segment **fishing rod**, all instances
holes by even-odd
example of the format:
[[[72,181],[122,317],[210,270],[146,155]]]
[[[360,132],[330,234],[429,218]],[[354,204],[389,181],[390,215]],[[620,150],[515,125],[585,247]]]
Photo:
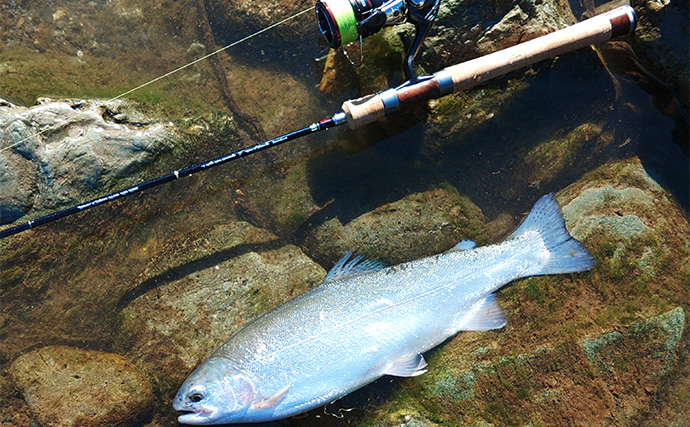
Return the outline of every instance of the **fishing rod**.
[[[408,72],[409,80],[399,87],[344,102],[341,111],[330,117],[300,129],[205,162],[188,167],[154,179],[0,231],[0,239],[121,198],[266,149],[316,132],[345,124],[351,129],[355,129],[421,103],[476,86],[488,80],[531,65],[542,60],[631,33],[636,27],[636,17],[632,6],[623,6],[554,32],[478,58],[448,67],[429,76],[416,77],[411,69],[411,63],[419,48],[417,40],[425,36],[438,8],[437,4],[426,11],[427,24],[414,22],[417,29],[416,39],[408,53],[406,64],[410,64]],[[393,0],[382,4],[381,0],[368,1],[369,9],[356,10],[361,0],[320,0],[316,7],[319,28],[331,46],[366,37],[386,26],[390,3],[406,2],[408,12],[411,4],[425,4],[414,0]],[[368,18],[375,20],[376,26],[364,21]],[[441,0],[430,0],[434,4]]]

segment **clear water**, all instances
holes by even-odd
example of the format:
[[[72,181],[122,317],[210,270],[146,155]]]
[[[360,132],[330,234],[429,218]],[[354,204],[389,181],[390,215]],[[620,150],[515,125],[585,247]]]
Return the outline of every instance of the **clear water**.
[[[518,219],[541,194],[559,190],[606,162],[638,156],[649,173],[667,188],[688,211],[687,123],[677,116],[662,113],[653,101],[664,94],[654,86],[643,87],[613,52],[602,53],[609,69],[590,51],[581,51],[535,67],[538,72],[526,77],[527,87],[499,104],[491,104],[491,98],[513,84],[507,77],[470,92],[468,98],[490,108],[495,115],[478,127],[468,122],[464,131],[438,145],[433,143],[431,116],[424,107],[358,131],[336,128],[274,149],[54,223],[0,242],[0,367],[5,368],[21,353],[53,343],[117,352],[119,312],[142,294],[236,256],[220,247],[218,253],[177,266],[146,280],[152,254],[163,258],[183,236],[202,236],[214,226],[241,219],[271,230],[283,241],[304,247],[306,237],[318,224],[336,216],[344,225],[368,211],[411,194],[450,184],[482,209],[488,221],[505,214]],[[29,106],[37,96],[74,97],[112,97],[189,61],[199,52],[190,46],[201,36],[183,17],[194,9],[194,2],[166,2],[138,7],[134,1],[0,1],[0,98]],[[326,47],[314,25],[294,39],[267,33],[230,50],[222,59],[236,103],[243,111],[256,117],[270,138],[331,116],[345,99],[362,95],[355,80],[347,82],[340,91],[327,98],[318,89]],[[207,61],[139,91],[131,96],[179,123],[185,118],[228,111]],[[581,151],[553,179],[537,181],[525,166],[524,157],[541,140],[562,138],[580,125],[597,122],[615,140],[601,149]],[[304,168],[309,192],[319,211],[290,227],[276,227],[262,200],[281,200],[277,197],[256,196],[259,191],[286,191],[280,183]],[[215,140],[169,154],[140,173],[143,180],[259,142],[246,132],[239,141]],[[228,23],[215,3],[208,8],[217,45],[226,45],[261,27],[249,17],[245,29]],[[358,407],[385,400],[400,385],[388,377],[335,405]],[[154,417],[163,424],[174,425],[174,414],[163,397]],[[320,425],[326,416],[319,410],[290,422],[294,425]],[[307,255],[329,270],[335,258],[307,251]],[[381,77],[381,90],[399,80],[399,73]],[[102,188],[103,192],[115,190],[131,182],[126,180]],[[312,13],[295,20],[308,29]],[[356,420],[356,412],[337,422],[345,425]],[[546,157],[540,167],[549,168]]]

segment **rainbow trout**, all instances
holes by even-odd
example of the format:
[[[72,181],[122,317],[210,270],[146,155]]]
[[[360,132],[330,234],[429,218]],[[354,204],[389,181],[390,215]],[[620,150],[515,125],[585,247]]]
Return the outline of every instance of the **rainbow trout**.
[[[588,271],[595,263],[584,246],[567,232],[559,205],[552,194],[541,197],[518,229],[501,244],[479,247],[467,239],[445,253],[394,266],[346,254],[327,275],[321,284],[275,308],[246,326],[221,346],[191,374],[181,387],[172,404],[180,412],[179,423],[199,425],[276,420],[306,411],[337,399],[385,375],[408,377],[419,375],[427,370],[422,354],[460,331],[474,331],[501,328],[506,324],[505,316],[493,293],[510,281],[528,276]]]

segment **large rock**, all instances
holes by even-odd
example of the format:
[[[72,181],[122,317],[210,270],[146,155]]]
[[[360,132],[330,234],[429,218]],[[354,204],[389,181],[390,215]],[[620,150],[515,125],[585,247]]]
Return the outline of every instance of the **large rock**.
[[[467,0],[450,0],[442,2],[437,19],[424,46],[428,47],[423,53],[423,60],[429,64],[429,70],[434,70],[506,48],[551,32],[576,22],[567,2],[556,0],[537,1],[529,0],[518,0],[497,2],[488,7],[482,2]]]
[[[39,100],[39,105],[28,108],[17,106],[0,100],[0,223],[10,223],[33,211],[57,208],[83,200],[83,196],[116,180],[130,175],[171,147],[175,134],[171,124],[162,123],[139,113],[131,103],[124,101],[74,100],[51,100],[46,98]]]
[[[366,416],[365,425],[398,426],[405,417],[418,417],[449,425],[516,425],[541,424],[558,426],[578,424],[597,425],[664,424],[663,420],[678,422],[689,415],[685,403],[674,396],[686,394],[688,373],[686,311],[690,298],[687,279],[690,275],[689,249],[690,227],[683,210],[667,191],[652,178],[636,158],[601,166],[558,193],[569,228],[581,240],[597,260],[590,273],[527,278],[498,291],[497,297],[507,314],[508,324],[502,330],[461,333],[427,355],[428,373],[406,381],[391,401]]]
[[[679,350],[683,348],[681,339],[686,325],[684,309],[678,308],[634,323],[628,328],[622,330],[610,331],[600,335],[583,338],[582,346],[586,359],[595,369],[611,399],[615,405],[612,412],[612,417],[616,424],[624,425],[635,419],[651,405],[654,394],[663,388],[668,375],[677,365]]]
[[[154,379],[154,385],[164,397],[175,392],[187,375],[217,347],[242,327],[271,308],[319,283],[325,275],[325,271],[307,257],[294,245],[286,245],[270,233],[244,222],[233,222],[227,225],[216,226],[201,237],[197,235],[189,237],[181,236],[150,255],[150,263],[138,286],[122,300],[121,332],[114,346]],[[169,402],[163,402],[164,407],[170,412]]]
[[[563,192],[564,202],[563,209],[567,225],[576,238],[591,243],[602,251],[602,263],[611,269],[610,273],[624,275],[631,273],[652,277],[661,273],[670,255],[668,247],[678,245],[676,238],[687,235],[687,222],[679,213],[677,204],[655,180],[651,178],[637,158],[603,167],[589,174],[590,179],[573,185]],[[681,262],[680,268],[688,268],[687,263]]]
[[[314,2],[310,0],[299,0],[288,2],[284,2],[276,0],[246,0],[229,2],[216,0],[207,0],[202,2],[205,6],[212,25],[216,31],[216,36],[219,41],[231,42],[284,20],[304,11],[299,17],[292,19],[273,29],[264,36],[264,40],[304,39],[306,35],[318,37],[317,31],[316,16],[313,10]]]
[[[334,262],[349,250],[358,250],[391,263],[398,263],[442,252],[450,248],[462,239],[484,239],[485,229],[484,218],[481,210],[468,199],[459,195],[453,187],[446,187],[410,195],[402,199],[379,207],[352,220],[345,224],[337,217],[327,220],[315,228],[305,240],[305,245],[310,253],[325,264]]]
[[[45,426],[76,427],[134,425],[143,421],[152,407],[153,397],[151,385],[141,371],[119,355],[62,346],[49,346],[32,351],[17,358],[10,366],[9,372],[16,386],[22,393],[26,402],[41,424]]]

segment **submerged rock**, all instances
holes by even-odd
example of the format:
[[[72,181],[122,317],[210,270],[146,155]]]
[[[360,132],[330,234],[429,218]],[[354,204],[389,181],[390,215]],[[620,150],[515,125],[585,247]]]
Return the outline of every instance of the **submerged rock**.
[[[286,245],[270,232],[255,227],[245,222],[233,222],[227,225],[217,226],[200,235],[181,236],[150,255],[150,266],[142,277],[140,282],[121,302],[122,307],[120,333],[114,346],[155,380],[154,385],[163,397],[176,391],[188,374],[218,346],[245,325],[271,308],[319,283],[325,275],[325,271],[307,257],[294,245]],[[173,412],[168,402],[161,402],[166,411]]]
[[[481,239],[485,231],[484,218],[481,210],[468,199],[459,195],[454,188],[449,187],[413,194],[395,202],[383,205],[344,224],[337,217],[328,220],[316,227],[304,241],[308,251],[325,263],[333,263],[349,250],[358,250],[391,263],[398,263],[442,252],[450,248],[463,239]]]
[[[314,2],[310,0],[299,0],[288,2],[283,2],[276,0],[246,0],[230,2],[215,0],[207,0],[203,2],[214,27],[237,39],[239,34],[247,35],[270,26],[301,12],[308,11],[305,16],[290,20],[273,30],[269,37],[292,39],[304,37],[306,34],[313,35],[312,31],[316,29],[315,15],[313,11],[308,10],[314,6]]]
[[[689,15],[687,2],[671,0],[644,0],[635,3],[635,9],[638,16],[638,25],[631,42],[635,52],[649,70],[663,81],[673,87],[687,111],[690,94],[689,55],[688,47],[689,37]]]
[[[627,242],[636,237],[640,237],[651,230],[635,213],[628,213],[640,206],[648,208],[654,204],[654,198],[638,188],[615,188],[610,185],[585,189],[579,196],[562,208],[566,218],[575,218],[569,224],[572,235],[581,240],[586,238],[596,231],[606,231]]]
[[[437,19],[425,44],[428,48],[423,54],[424,61],[430,63],[432,70],[451,65],[479,56],[494,52],[557,30],[571,24],[576,21],[567,2],[557,0],[537,1],[528,0],[494,3],[488,8],[485,3],[463,0],[452,0],[442,2]]]
[[[678,395],[686,395],[688,373],[685,309],[690,302],[690,262],[688,258],[690,227],[683,210],[666,190],[652,178],[635,158],[599,167],[558,194],[569,227],[595,257],[597,263],[590,273],[529,278],[513,283],[496,294],[509,319],[506,328],[494,331],[461,333],[427,355],[428,373],[415,378],[403,380],[404,384],[387,404],[368,414],[362,425],[393,425],[400,422],[400,414],[415,414],[443,425],[549,425],[658,424],[658,420],[681,420],[688,412]],[[633,217],[639,228],[629,226]]]
[[[62,346],[49,346],[32,351],[17,358],[10,366],[9,372],[16,386],[22,393],[26,402],[41,424],[45,426],[77,426],[81,427],[134,425],[143,421],[152,407],[153,397],[151,385],[141,371],[119,355]]]
[[[662,272],[669,259],[675,257],[674,253],[669,251],[668,245],[677,246],[680,242],[675,240],[687,234],[687,221],[683,219],[673,198],[648,173],[637,158],[604,166],[589,174],[581,182],[571,186],[562,193],[567,202],[562,206],[567,225],[575,237],[586,242],[590,242],[601,251],[602,260],[600,266],[604,265],[611,269],[608,273],[625,276],[631,273],[635,278],[640,274],[651,277]],[[689,268],[682,262],[680,268]]]
[[[619,424],[627,424],[636,418],[638,413],[646,410],[653,399],[649,396],[662,387],[666,376],[675,365],[683,331],[685,327],[685,312],[679,307],[668,312],[634,323],[626,330],[609,332],[597,336],[587,337],[582,342],[582,347],[588,362],[593,366],[604,381],[605,387],[615,403],[613,418]]]
[[[128,176],[171,147],[175,132],[170,124],[165,124],[145,116],[128,101],[74,100],[54,100],[43,98],[38,105],[29,108],[13,105],[4,101],[0,102],[0,224],[10,223],[31,212],[57,208],[83,200],[84,195],[113,181]]]
[[[582,343],[583,351],[589,362],[601,373],[606,375],[613,374],[621,375],[627,373],[633,368],[637,371],[641,366],[648,370],[649,378],[644,378],[637,372],[625,381],[642,383],[644,379],[660,378],[668,373],[674,362],[685,326],[685,314],[682,308],[678,308],[651,318],[633,323],[630,327],[623,331],[608,332],[598,336],[584,338]]]

